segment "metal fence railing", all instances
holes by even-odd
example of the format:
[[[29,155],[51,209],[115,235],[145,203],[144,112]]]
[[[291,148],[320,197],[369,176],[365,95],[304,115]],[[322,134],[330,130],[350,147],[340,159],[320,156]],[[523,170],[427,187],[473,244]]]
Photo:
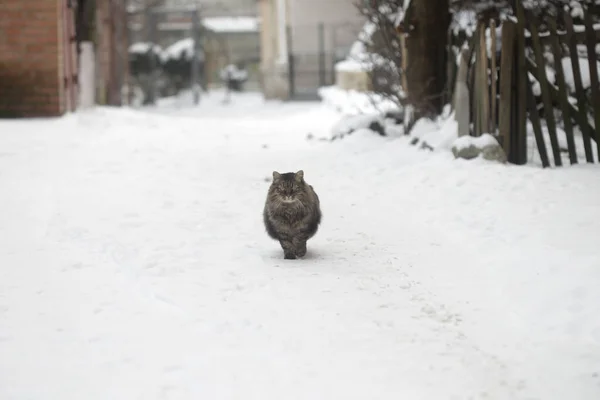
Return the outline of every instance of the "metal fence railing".
[[[356,23],[332,24],[317,23],[308,25],[287,27],[288,43],[288,76],[291,99],[310,99],[317,98],[319,87],[330,85],[335,82],[335,64],[346,57],[352,45],[357,39],[359,33],[362,28],[362,24]]]

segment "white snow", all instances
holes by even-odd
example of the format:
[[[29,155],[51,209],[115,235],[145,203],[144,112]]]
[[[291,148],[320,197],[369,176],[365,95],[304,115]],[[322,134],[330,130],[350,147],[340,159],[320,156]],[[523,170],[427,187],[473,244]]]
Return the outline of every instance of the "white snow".
[[[343,137],[348,134],[367,129],[374,122],[379,123],[382,127],[386,125],[384,119],[379,113],[374,114],[359,114],[345,117],[341,119],[335,124],[333,126],[331,130],[332,137],[339,138]],[[371,130],[366,134],[374,134]]]
[[[193,38],[184,38],[174,43],[165,49],[163,49],[159,46],[148,42],[138,42],[131,45],[129,49],[129,53],[145,54],[152,48],[155,53],[160,57],[163,62],[167,61],[169,59],[179,59],[183,56],[186,60],[190,61],[194,53],[194,42]],[[199,59],[203,61],[204,55],[202,50],[199,51]]]
[[[571,11],[570,13],[572,18],[578,18],[583,19],[585,14],[582,6],[580,2],[574,1],[570,1],[569,6],[570,8],[571,6]]]
[[[240,69],[234,64],[229,64],[220,71],[220,75],[221,79],[225,81],[231,79],[237,80],[244,81],[248,78],[248,72],[244,69]]]
[[[539,81],[534,77],[535,76],[528,71],[528,76],[532,84],[532,91],[535,96],[541,96],[541,87]],[[550,84],[556,84],[556,74],[554,69],[547,65],[545,67],[545,75],[547,79]],[[568,79],[566,78],[567,74],[565,71],[565,79],[568,84]]]
[[[341,71],[340,70],[353,72],[356,71],[371,71],[374,62],[381,62],[380,57],[374,54],[370,54],[367,49],[367,44],[371,43],[371,37],[376,32],[377,28],[376,24],[372,22],[366,22],[358,36],[357,40],[353,43],[349,51],[346,59],[336,63],[335,68],[336,70]]]
[[[189,61],[192,57],[194,53],[194,42],[193,38],[186,38],[178,41],[168,47],[164,50],[164,54],[165,58],[175,59],[179,59],[182,57]]]
[[[325,104],[345,115],[382,113],[388,111],[393,111],[398,109],[398,105],[391,100],[379,94],[355,91],[356,90],[345,90],[333,85],[319,88],[319,96]]]
[[[495,48],[496,52],[501,51],[502,45],[502,25],[495,27],[494,31],[495,33]],[[491,27],[487,27],[485,30],[486,42],[486,52],[489,59],[492,55],[492,42]]]
[[[498,141],[491,135],[487,133],[485,133],[480,136],[476,137],[466,135],[458,138],[454,141],[454,145],[458,151],[473,146],[479,149],[482,149],[490,145],[497,145]]]
[[[153,44],[149,42],[137,42],[132,44],[129,48],[129,52],[131,53],[138,54],[144,54],[148,53],[151,49],[153,50],[155,54],[159,54],[159,56],[162,52],[162,51],[161,47],[155,44]]]
[[[357,60],[351,59],[348,59],[337,62],[335,65],[335,71],[354,72],[370,72],[373,66],[371,62],[362,62]]]
[[[572,93],[576,91],[575,85],[574,76],[571,59],[566,57],[561,60],[566,82],[569,88]],[[590,70],[589,62],[587,58],[579,58],[578,60],[582,83],[584,89],[588,89],[591,85]],[[596,62],[598,74],[600,77],[600,62]]]
[[[453,14],[453,19],[451,23],[454,35],[457,35],[460,31],[464,31],[467,36],[472,36],[475,31],[477,27],[477,15],[475,11],[466,9],[458,11]]]
[[[424,118],[421,119],[416,122],[410,133],[410,137],[413,138],[418,139],[420,143],[425,143],[427,147],[436,150],[450,150],[458,137],[458,122],[454,119],[455,114],[453,113],[449,115],[442,115],[434,121]]]
[[[404,20],[404,18],[409,7],[411,2],[411,0],[403,0],[403,4],[401,8],[400,6],[393,22],[395,27],[398,27]]]
[[[254,17],[207,17],[202,19],[202,24],[208,29],[215,32],[224,33],[239,33],[258,32],[258,19]]]
[[[325,134],[340,117],[327,104],[264,102],[254,94],[238,94],[229,106],[220,105],[222,93],[209,93],[196,108],[164,101],[160,106],[142,110],[98,108],[56,119],[0,120],[0,399],[122,400],[195,399],[492,399],[597,400],[600,396],[600,255],[598,251],[600,181],[598,164],[544,170],[536,166],[520,167],[454,159],[450,152],[426,152],[409,145],[409,138],[384,138],[374,135],[354,135],[334,143],[305,140],[307,133]],[[272,170],[293,171],[301,169],[320,196],[325,219],[304,260],[284,261],[278,244],[265,235],[260,215]]]

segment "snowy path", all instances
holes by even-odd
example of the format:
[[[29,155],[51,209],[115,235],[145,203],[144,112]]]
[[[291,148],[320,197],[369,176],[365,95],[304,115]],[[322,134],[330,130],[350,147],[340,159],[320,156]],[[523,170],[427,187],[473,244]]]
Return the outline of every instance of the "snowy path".
[[[311,105],[268,106],[258,115],[248,112],[205,112],[196,118],[192,111],[160,116],[124,110],[99,110],[54,121],[0,121],[0,355],[0,398],[5,399],[561,399],[600,399],[600,258],[597,245],[600,229],[600,169],[586,166],[550,171],[451,161],[450,156],[418,152],[403,141],[354,136],[333,144],[305,140],[306,133],[324,133],[335,120],[332,114]],[[302,169],[323,200],[324,222],[305,260],[284,261],[277,243],[268,240],[261,223],[261,210],[272,169],[283,171]]]

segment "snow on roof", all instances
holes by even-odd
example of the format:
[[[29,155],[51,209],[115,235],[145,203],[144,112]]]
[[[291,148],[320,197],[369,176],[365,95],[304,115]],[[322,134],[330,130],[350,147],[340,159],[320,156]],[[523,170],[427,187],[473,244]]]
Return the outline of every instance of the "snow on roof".
[[[202,24],[208,29],[217,32],[258,32],[258,19],[254,17],[208,17],[202,19]]]

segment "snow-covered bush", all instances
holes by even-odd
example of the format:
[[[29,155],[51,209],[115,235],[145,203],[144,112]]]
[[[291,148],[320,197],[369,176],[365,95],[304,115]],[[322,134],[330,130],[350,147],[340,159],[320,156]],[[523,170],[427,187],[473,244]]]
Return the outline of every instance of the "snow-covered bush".
[[[349,68],[368,73],[370,78],[370,90],[374,93],[389,99],[399,106],[403,103],[404,98],[401,83],[401,67],[402,59],[399,35],[395,30],[395,21],[401,11],[400,1],[392,0],[382,0],[377,2],[359,2],[357,6],[359,11],[365,18],[366,22],[356,41],[352,46],[346,59],[337,65],[336,69]]]
[[[241,68],[237,65],[233,64],[229,64],[220,71],[220,76],[221,80],[225,83],[228,89],[234,91],[243,91],[243,83],[247,81],[248,77],[248,73],[246,69]]]
[[[164,58],[163,53],[163,49],[158,45],[146,42],[138,42],[131,45],[129,49],[129,56],[130,72],[132,76],[136,77],[145,74],[149,74],[154,71],[162,69]]]
[[[160,94],[164,91],[165,81],[161,78],[165,60],[163,50],[160,46],[147,42],[138,42],[131,45],[129,49],[129,64],[130,74],[136,86],[142,93],[142,104],[149,104],[154,102],[155,96]],[[130,89],[136,91],[134,87]]]
[[[191,38],[186,38],[176,42],[164,50],[164,72],[168,79],[170,86],[171,93],[177,93],[186,88],[192,87],[192,68],[194,60],[194,40]],[[200,82],[204,82],[203,75],[205,54],[201,49],[196,58],[198,74],[198,78]]]
[[[176,94],[183,89],[191,87],[193,57],[194,53],[194,41],[190,37],[176,42],[165,49],[153,43],[143,42],[134,43],[129,49],[129,57],[130,73],[133,79],[144,93],[144,105],[153,102],[152,95],[167,96]],[[200,83],[204,81],[202,77],[204,60],[204,52],[200,51],[197,58]]]

